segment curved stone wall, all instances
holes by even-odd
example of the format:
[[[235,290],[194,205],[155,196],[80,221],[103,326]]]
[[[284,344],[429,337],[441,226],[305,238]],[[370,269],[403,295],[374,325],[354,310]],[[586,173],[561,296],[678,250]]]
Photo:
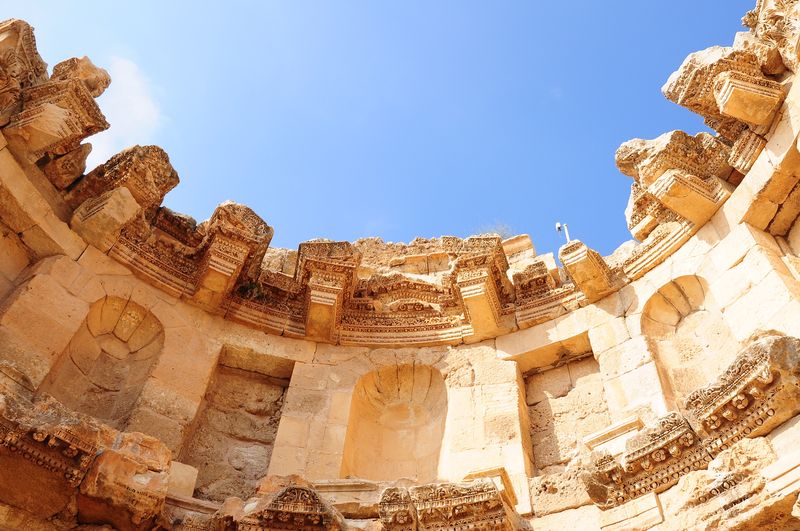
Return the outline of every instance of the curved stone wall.
[[[244,204],[224,203],[202,224],[160,205],[179,179],[166,153],[156,146],[133,146],[86,173],[87,136],[108,127],[95,101],[111,80],[86,58],[59,62],[49,76],[26,22],[0,22],[0,358],[0,524],[5,527],[57,530],[97,524],[123,529],[596,529],[797,526],[800,460],[796,447],[800,407],[798,345],[800,334],[800,154],[798,150],[800,89],[794,85],[800,22],[798,3],[760,0],[731,47],[715,47],[690,55],[662,88],[666,98],[703,116],[712,132],[690,135],[679,131],[624,143],[616,153],[618,168],[633,180],[626,218],[634,239],[607,258],[574,240],[554,254],[537,254],[529,236],[416,239],[410,243],[309,241],[294,250],[270,248],[273,229]]]

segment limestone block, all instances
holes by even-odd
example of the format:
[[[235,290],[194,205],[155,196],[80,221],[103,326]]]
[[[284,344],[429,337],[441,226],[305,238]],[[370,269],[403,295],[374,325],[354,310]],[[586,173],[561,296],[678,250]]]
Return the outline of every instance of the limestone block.
[[[625,450],[625,444],[626,440],[637,433],[644,425],[638,415],[632,415],[614,423],[602,429],[587,435],[583,437],[583,442],[589,450],[596,451],[605,451],[614,457],[620,456]]]
[[[765,438],[749,439],[745,438],[721,453],[709,463],[708,469],[691,472],[682,478],[676,486],[660,495],[666,519],[662,527],[666,529],[680,529],[724,527],[754,529],[771,525],[777,528],[796,528],[797,522],[790,519],[791,506],[796,498],[796,491],[790,496],[773,496],[765,487],[769,484],[762,473],[770,474],[770,465],[776,457]]]
[[[588,331],[588,335],[592,350],[596,357],[602,353],[627,341],[631,337],[624,318],[616,318],[596,327],[592,328]]]
[[[21,285],[7,297],[0,309],[0,351],[5,359],[12,361],[37,387],[50,369],[56,358],[65,348],[88,312],[88,304],[70,294],[51,276],[42,274],[35,276]],[[32,333],[38,330],[48,333]]]
[[[609,267],[599,254],[578,240],[573,240],[560,248],[559,257],[570,277],[589,301],[593,302],[602,298],[613,291],[614,283]]]
[[[158,146],[133,146],[119,153],[90,172],[73,187],[65,199],[74,209],[88,199],[99,196],[115,188],[124,186],[129,190],[135,200],[147,213],[159,206],[166,193],[178,184],[178,174],[170,164],[168,155]]]
[[[783,254],[774,238],[767,233],[745,223],[738,226],[725,238],[710,251],[707,260],[711,262],[718,272],[722,273],[739,263],[751,248],[757,245],[773,252],[779,255]]]
[[[79,513],[83,522],[112,522],[117,529],[137,529],[146,522],[152,522],[161,511],[168,488],[168,472],[164,470],[153,470],[119,452],[107,449],[96,458],[81,485],[77,503]]]
[[[197,468],[178,461],[172,461],[170,465],[169,472],[167,494],[170,496],[176,496],[186,498],[192,498],[198,473]]]
[[[299,416],[307,416],[311,417],[324,414],[328,410],[329,400],[334,396],[334,392],[330,394],[325,391],[320,391],[303,389],[296,387],[290,387],[287,391],[284,404],[284,414],[296,414]]]
[[[546,399],[564,397],[573,387],[567,365],[563,366],[531,375],[530,377],[526,378],[526,400],[528,405],[533,405]]]
[[[729,155],[727,147],[708,133],[701,133],[691,136],[682,131],[671,131],[651,140],[635,139],[623,143],[616,152],[615,159],[618,168],[622,173],[631,177],[645,189],[657,181],[666,171],[676,169],[703,179],[714,177],[725,179],[730,174],[731,168],[727,161]]]
[[[223,347],[219,360],[219,364],[224,366],[246,370],[258,373],[275,378],[287,380],[293,376],[293,372],[295,365],[292,361],[285,358],[272,355],[273,349],[269,349],[270,354],[263,351],[254,351],[252,348],[227,345]]]
[[[157,438],[167,446],[174,456],[179,455],[183,443],[186,427],[179,422],[173,419],[155,412],[149,408],[143,407],[139,407],[133,411],[126,425],[126,430],[133,432],[140,432]]]
[[[77,147],[83,139],[96,133],[107,129],[109,125],[87,88],[79,79],[69,79],[61,81],[57,80],[41,84],[25,92],[23,110],[14,116],[3,132],[10,141],[24,148],[23,154],[32,162],[36,162],[48,153],[62,155]]]
[[[305,448],[276,445],[272,452],[268,471],[268,475],[287,475],[294,474],[303,475],[305,471],[308,454],[308,452]]]
[[[656,367],[654,362],[648,362],[638,367],[608,380],[604,381],[604,390],[610,416],[613,421],[620,420],[644,409],[652,415],[664,415],[667,411],[665,397]]]
[[[730,328],[735,339],[741,341],[746,339],[757,330],[772,328],[771,318],[786,304],[792,300],[795,296],[782,277],[777,272],[771,272],[747,293],[731,304],[723,313],[723,318]]]
[[[603,381],[609,381],[653,361],[653,358],[647,340],[642,335],[624,342],[596,356]]]
[[[624,504],[600,513],[601,530],[606,531],[632,529],[646,529],[661,523],[665,520],[660,502],[657,494],[651,492],[646,495],[628,502]]]
[[[531,525],[538,531],[562,531],[570,529],[580,529],[582,530],[599,529],[599,522],[601,511],[596,505],[585,505],[574,509],[569,509],[533,519]]]
[[[188,425],[196,415],[200,405],[200,399],[194,400],[181,394],[170,382],[164,382],[157,378],[151,376],[145,381],[137,401],[137,407],[151,410],[156,413],[167,417],[183,425]]]
[[[469,320],[473,333],[470,341],[475,342],[500,335],[508,330],[499,312],[496,289],[494,284],[489,277],[485,282],[472,282],[468,285],[459,286],[461,296],[469,316]]]
[[[63,155],[52,160],[42,167],[42,171],[51,183],[60,190],[64,190],[84,174],[86,167],[86,161],[90,153],[92,148],[91,144],[85,143]]]
[[[107,252],[116,242],[123,227],[135,219],[142,212],[140,207],[128,189],[123,187],[113,189],[97,197],[89,199],[82,204],[76,209],[70,222],[70,227],[85,240],[103,252]]]
[[[581,437],[606,426],[610,422],[605,403],[603,386],[594,359],[585,361],[573,362],[569,366],[582,364],[586,367],[575,370],[574,386],[563,397],[547,398],[529,407],[531,436],[534,461],[537,469],[541,470],[549,466],[567,462],[574,456]],[[585,368],[592,368],[587,372]]]
[[[311,422],[309,418],[305,417],[297,417],[284,413],[281,417],[276,439],[276,445],[296,447],[306,447],[308,444],[308,435]]]
[[[199,337],[196,330],[187,327],[165,328],[164,345],[163,350],[151,375],[156,378],[190,400],[197,401],[201,398],[204,390],[218,359],[219,351]],[[191,359],[191,363],[186,362]]]
[[[703,181],[695,176],[679,170],[668,170],[648,188],[656,199],[666,207],[699,226],[705,224],[718,209],[723,201],[727,198],[728,194],[717,181]]]
[[[571,383],[574,388],[578,388],[587,385],[593,385],[601,380],[599,372],[599,366],[596,360],[589,356],[584,358],[571,361],[567,366],[570,376]]]
[[[5,125],[11,115],[19,110],[21,103],[22,91],[35,84],[41,83],[47,80],[47,66],[40,56],[36,48],[33,28],[25,21],[14,19],[4,20],[0,26],[0,51],[3,55],[3,59],[0,65],[4,77],[3,86],[0,90],[0,125]]]
[[[579,476],[579,470],[575,468],[568,468],[564,471],[535,477],[530,480],[531,502],[535,516],[539,517],[587,505],[591,503],[585,487]]]
[[[536,253],[534,246],[530,237],[528,234],[520,234],[506,239],[501,242],[506,257],[510,259],[516,255],[517,256],[524,254],[528,257],[533,257]]]
[[[473,364],[475,383],[479,385],[488,385],[508,383],[516,383],[518,376],[518,368],[515,363],[496,360],[484,361]]]
[[[8,228],[20,235],[22,240],[31,250],[33,254],[39,257],[64,254],[74,259],[78,258],[86,248],[85,242],[78,236],[62,221],[56,217],[48,203],[31,182],[8,149],[1,149],[0,154],[0,214]]]
[[[81,58],[71,58],[54,65],[51,81],[75,79],[80,80],[91,94],[95,98],[99,97],[111,83],[111,79],[107,71],[94,65],[88,57],[85,56]]]
[[[22,270],[27,267],[30,261],[29,257],[24,247],[18,237],[9,231],[0,228],[0,274],[9,281],[15,280]]]
[[[761,77],[752,76],[738,72],[727,71],[719,74],[714,81],[714,96],[719,109],[722,114],[746,122],[758,125],[767,125],[771,123],[773,116],[779,107],[783,99],[781,84]]]

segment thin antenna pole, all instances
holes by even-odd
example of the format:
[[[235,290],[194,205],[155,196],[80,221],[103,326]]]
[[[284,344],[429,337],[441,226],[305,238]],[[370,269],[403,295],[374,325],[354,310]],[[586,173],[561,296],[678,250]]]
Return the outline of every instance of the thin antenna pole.
[[[563,224],[559,222],[557,222],[555,226],[557,232],[562,232],[562,229],[565,235],[568,244],[571,240],[567,224]]]

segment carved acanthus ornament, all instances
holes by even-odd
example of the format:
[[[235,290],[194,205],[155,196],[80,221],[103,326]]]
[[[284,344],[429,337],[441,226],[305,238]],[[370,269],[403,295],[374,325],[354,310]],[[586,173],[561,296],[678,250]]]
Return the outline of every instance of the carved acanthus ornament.
[[[800,65],[798,45],[800,41],[800,14],[797,0],[757,0],[756,7],[745,15],[742,19],[742,23],[751,29],[751,33],[753,37],[751,47],[758,57],[765,74],[781,74],[784,66],[796,73]]]

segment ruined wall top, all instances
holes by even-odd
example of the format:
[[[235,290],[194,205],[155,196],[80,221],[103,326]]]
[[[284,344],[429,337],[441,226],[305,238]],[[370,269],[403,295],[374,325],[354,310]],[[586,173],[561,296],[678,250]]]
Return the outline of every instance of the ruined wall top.
[[[637,245],[625,245],[607,260],[578,240],[568,243],[559,250],[560,267],[552,254],[538,255],[528,235],[504,239],[492,234],[461,238],[417,239],[405,245],[369,237],[352,243],[313,239],[295,250],[269,247],[274,229],[243,204],[223,203],[203,224],[160,205],[165,195],[179,180],[166,152],[155,146],[132,146],[86,174],[86,159],[91,147],[81,141],[108,126],[95,100],[110,83],[109,75],[86,58],[72,58],[56,65],[51,76],[36,49],[32,27],[16,19],[0,23],[0,125],[10,148],[33,171],[39,172],[54,210],[81,237],[164,291],[232,320],[276,334],[334,343],[368,345],[431,345],[481,341],[550,320],[602,299],[660,264],[711,219],[750,172],[765,147],[797,64],[796,2],[764,1],[743,18],[750,30],[738,34],[732,47],[713,47],[690,55],[661,89],[667,98],[702,115],[716,134],[672,131],[652,140],[635,139],[621,145],[616,157],[620,171],[633,179],[626,220]],[[788,212],[765,221],[778,234],[787,231]]]

